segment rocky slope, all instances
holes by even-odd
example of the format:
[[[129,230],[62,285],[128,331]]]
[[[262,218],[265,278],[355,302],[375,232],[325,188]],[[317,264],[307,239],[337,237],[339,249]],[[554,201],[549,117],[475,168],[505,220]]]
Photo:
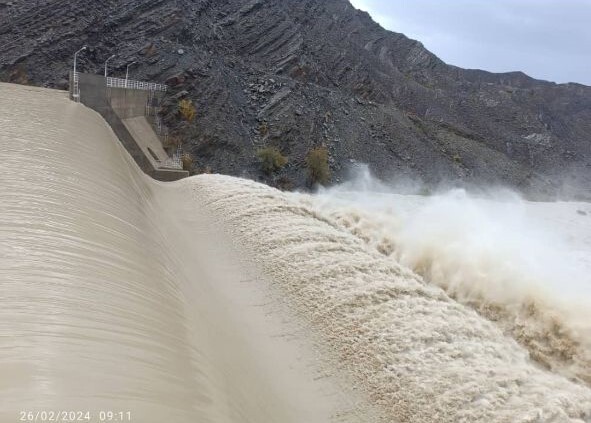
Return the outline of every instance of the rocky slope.
[[[116,52],[112,73],[122,75],[128,62],[139,61],[132,69],[133,78],[166,81],[172,88],[163,111],[165,120],[197,158],[197,169],[210,167],[212,171],[264,179],[275,185],[302,187],[306,184],[305,156],[312,147],[323,144],[329,149],[333,183],[343,178],[352,163],[366,162],[380,178],[414,177],[435,185],[443,180],[502,183],[536,194],[562,191],[564,186],[591,187],[591,87],[575,84],[557,84],[535,80],[520,72],[500,74],[461,69],[444,63],[415,40],[383,29],[346,0],[99,0],[88,2],[57,0],[0,0],[0,78],[10,81],[63,88],[75,49],[86,43],[90,50],[79,57],[81,70],[101,73],[105,58]],[[278,146],[289,159],[288,165],[271,178],[262,174],[254,152],[266,145]],[[179,98],[189,97],[197,107],[197,119],[191,124],[181,122],[176,109]]]

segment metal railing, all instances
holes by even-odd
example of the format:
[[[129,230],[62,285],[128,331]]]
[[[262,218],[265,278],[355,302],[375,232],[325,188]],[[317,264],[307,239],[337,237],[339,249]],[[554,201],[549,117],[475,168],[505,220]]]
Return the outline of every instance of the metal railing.
[[[160,114],[160,109],[155,106],[146,107],[146,116],[154,116],[154,128],[164,145],[167,145],[169,134],[168,128],[162,121]],[[183,154],[182,146],[178,145],[176,152],[172,156],[160,161],[159,161],[160,168],[165,168],[183,170],[182,158]]]
[[[74,72],[72,73],[73,83],[72,94],[73,100],[79,103],[80,101],[80,97],[79,78],[79,74],[78,72]]]
[[[146,107],[145,114],[148,117],[152,115],[152,114],[156,112],[155,109],[156,109],[153,103],[154,103],[154,91],[149,91],[148,95],[148,99],[146,103]]]
[[[163,124],[159,114],[159,112],[155,107],[153,111],[155,127],[157,134],[161,136],[163,139],[163,143],[166,144],[168,140],[168,127],[167,127]]]
[[[157,133],[160,135],[162,135],[163,129],[163,124],[161,118],[156,110],[154,110],[154,119],[156,127]]]
[[[106,83],[107,87],[114,88],[121,88],[141,90],[152,91],[158,91],[167,92],[167,86],[163,84],[133,80],[128,80],[120,78],[106,77]]]
[[[176,153],[171,157],[169,157],[166,159],[160,162],[160,166],[165,168],[169,168],[182,170],[183,169],[182,160],[182,147],[178,146]]]

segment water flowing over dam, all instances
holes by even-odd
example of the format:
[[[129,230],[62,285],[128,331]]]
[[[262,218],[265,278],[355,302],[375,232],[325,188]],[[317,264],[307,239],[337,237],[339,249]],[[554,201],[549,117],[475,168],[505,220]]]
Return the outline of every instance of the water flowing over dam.
[[[484,290],[467,297],[447,286],[445,266],[433,271],[433,256],[416,254],[421,244],[404,241],[414,233],[395,231],[387,242],[357,224],[373,219],[370,211],[351,213],[351,207],[308,195],[284,193],[252,181],[217,175],[202,175],[171,183],[155,182],[140,171],[100,116],[82,105],[71,102],[63,92],[0,83],[0,375],[0,422],[18,421],[21,411],[56,410],[129,411],[137,422],[223,422],[591,422],[591,391],[586,331],[580,326],[559,326],[548,343],[533,335],[525,341],[516,335],[514,308],[500,310],[514,317],[494,320],[481,304],[504,304],[498,297],[488,298]],[[567,354],[556,345],[567,339],[575,351]],[[455,287],[470,282],[454,280]]]

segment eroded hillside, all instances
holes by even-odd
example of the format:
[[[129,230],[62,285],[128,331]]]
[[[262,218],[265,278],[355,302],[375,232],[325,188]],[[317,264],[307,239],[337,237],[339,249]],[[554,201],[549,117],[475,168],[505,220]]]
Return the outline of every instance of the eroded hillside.
[[[80,3],[62,0],[0,1],[0,73],[4,80],[64,88],[73,52],[85,43],[90,50],[79,58],[82,71],[101,72],[105,59],[115,52],[119,56],[111,62],[114,74],[124,74],[126,64],[135,60],[140,63],[131,70],[134,78],[164,80],[173,88],[163,111],[165,120],[196,158],[196,170],[212,169],[217,172],[262,178],[275,185],[300,187],[306,184],[305,156],[312,147],[323,144],[328,148],[333,182],[342,178],[351,162],[366,162],[380,178],[406,175],[437,184],[440,180],[495,181],[535,193],[561,191],[565,184],[583,186],[590,180],[591,152],[591,88],[575,84],[558,85],[533,79],[521,73],[494,74],[476,70],[465,70],[445,64],[418,42],[381,28],[365,13],[354,9],[347,0],[232,0],[221,2],[206,0],[107,0]],[[289,160],[286,166],[269,177],[261,172],[255,151],[267,145],[277,146]],[[181,122],[178,115],[178,101],[189,97],[197,107],[197,118],[190,124]]]

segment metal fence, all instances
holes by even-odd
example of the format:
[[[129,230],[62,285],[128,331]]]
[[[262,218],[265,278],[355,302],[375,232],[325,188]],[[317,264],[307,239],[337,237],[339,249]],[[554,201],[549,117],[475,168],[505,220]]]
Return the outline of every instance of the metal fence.
[[[154,106],[146,108],[146,116],[154,116],[154,128],[156,132],[160,137],[163,144],[167,144],[169,134],[168,127],[165,126],[160,116],[160,109]],[[183,170],[182,158],[183,154],[182,146],[178,144],[177,151],[171,156],[173,157],[168,157],[160,162],[160,167],[167,168]]]
[[[106,77],[106,83],[107,87],[116,88],[121,88],[141,90],[152,91],[158,91],[167,92],[167,86],[163,84],[159,84],[150,82],[145,82],[141,81],[110,77]]]
[[[80,98],[79,77],[79,73],[77,72],[72,72],[73,85],[72,92],[73,101],[80,102]]]
[[[160,135],[163,139],[164,144],[166,144],[168,140],[168,129],[163,123],[160,117],[159,112],[155,107],[153,111],[153,112],[155,128],[158,135]]]
[[[165,168],[169,168],[182,170],[183,169],[182,160],[182,154],[183,154],[181,146],[179,146],[176,152],[173,156],[161,161],[160,166]]]

